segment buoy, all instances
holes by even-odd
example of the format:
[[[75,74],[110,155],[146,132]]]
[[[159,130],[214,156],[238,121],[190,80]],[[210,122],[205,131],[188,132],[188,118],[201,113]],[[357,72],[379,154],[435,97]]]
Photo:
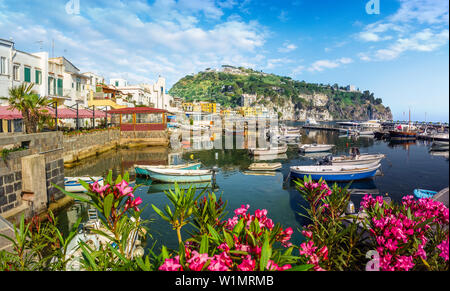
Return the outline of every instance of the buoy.
[[[190,156],[190,159],[194,159],[194,155],[192,153]]]

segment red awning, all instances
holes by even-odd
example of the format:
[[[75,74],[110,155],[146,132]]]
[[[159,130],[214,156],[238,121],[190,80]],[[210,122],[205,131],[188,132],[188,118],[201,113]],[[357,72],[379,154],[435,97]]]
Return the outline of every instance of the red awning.
[[[9,110],[11,108],[8,106],[0,106],[0,119],[10,120],[15,119],[22,119],[22,115],[21,112],[15,109]],[[58,108],[57,111],[58,119],[77,119],[77,114],[76,109],[66,108]],[[78,118],[93,118],[93,114],[92,110],[82,109],[78,109]],[[55,108],[47,107],[40,110],[42,113],[47,114],[54,118],[56,114],[55,113]],[[110,118],[110,114],[100,110],[95,110],[95,118],[105,118],[107,114]]]
[[[8,106],[0,106],[0,119],[10,120],[17,119],[22,119],[22,115],[21,112],[15,109],[12,109]]]

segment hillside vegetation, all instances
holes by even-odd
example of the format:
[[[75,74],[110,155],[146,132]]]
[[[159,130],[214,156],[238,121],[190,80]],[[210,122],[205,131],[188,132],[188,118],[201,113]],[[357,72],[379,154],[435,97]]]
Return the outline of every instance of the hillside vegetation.
[[[257,99],[256,103],[270,107],[277,111],[282,111],[283,107],[294,105],[296,111],[303,110],[327,110],[334,119],[362,119],[367,118],[371,115],[388,118],[391,111],[382,105],[382,98],[374,98],[374,94],[368,91],[360,92],[348,92],[337,84],[317,84],[294,80],[290,77],[268,74],[241,67],[237,68],[229,66],[223,66],[223,71],[215,71],[207,70],[194,75],[188,75],[179,80],[169,91],[172,96],[180,97],[187,101],[206,101],[219,103],[224,107],[235,107],[240,106],[242,94],[257,94]]]

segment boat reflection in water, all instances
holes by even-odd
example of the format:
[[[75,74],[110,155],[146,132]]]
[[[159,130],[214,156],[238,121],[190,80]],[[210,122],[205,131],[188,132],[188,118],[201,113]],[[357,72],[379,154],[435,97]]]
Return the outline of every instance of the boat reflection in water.
[[[164,183],[154,182],[150,179],[145,179],[137,176],[136,181],[136,186],[149,186],[147,193],[150,194],[157,193],[161,193],[165,191],[174,190],[176,185],[173,183]],[[208,189],[207,190],[215,191],[219,189],[219,185],[215,184],[213,186],[211,182],[203,182],[199,183],[176,183],[180,189],[189,189],[190,187],[195,188],[198,190]]]
[[[285,154],[277,154],[279,155],[274,154],[272,155],[268,155],[254,156],[254,160],[256,161],[260,161],[277,160],[282,160],[287,159],[287,155]]]

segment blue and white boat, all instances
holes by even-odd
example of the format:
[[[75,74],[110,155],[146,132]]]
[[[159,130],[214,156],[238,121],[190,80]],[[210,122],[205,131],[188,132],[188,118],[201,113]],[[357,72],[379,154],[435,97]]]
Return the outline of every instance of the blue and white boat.
[[[86,190],[81,184],[79,181],[80,179],[88,184],[93,184],[96,180],[100,186],[103,186],[103,178],[101,177],[65,177],[64,179],[64,183],[65,189],[67,192],[78,193],[82,192],[86,192]]]
[[[149,173],[149,177],[154,181],[169,183],[190,183],[211,181],[214,173],[213,170],[195,170],[173,169],[162,169],[154,168],[152,169],[146,169]]]
[[[436,191],[421,189],[414,189],[413,194],[414,192],[415,197],[419,198],[431,198],[437,193]]]
[[[149,172],[149,170],[156,169],[173,169],[194,170],[199,170],[201,166],[201,162],[196,162],[194,163],[190,163],[175,165],[159,165],[155,166],[145,165],[134,165],[136,175],[145,176],[150,176],[152,172]]]
[[[317,181],[321,178],[326,181],[347,181],[364,179],[373,177],[381,165],[379,164],[372,164],[368,165],[325,165],[303,166],[292,166],[290,169],[290,174],[292,178],[302,178],[311,176],[312,179]]]

